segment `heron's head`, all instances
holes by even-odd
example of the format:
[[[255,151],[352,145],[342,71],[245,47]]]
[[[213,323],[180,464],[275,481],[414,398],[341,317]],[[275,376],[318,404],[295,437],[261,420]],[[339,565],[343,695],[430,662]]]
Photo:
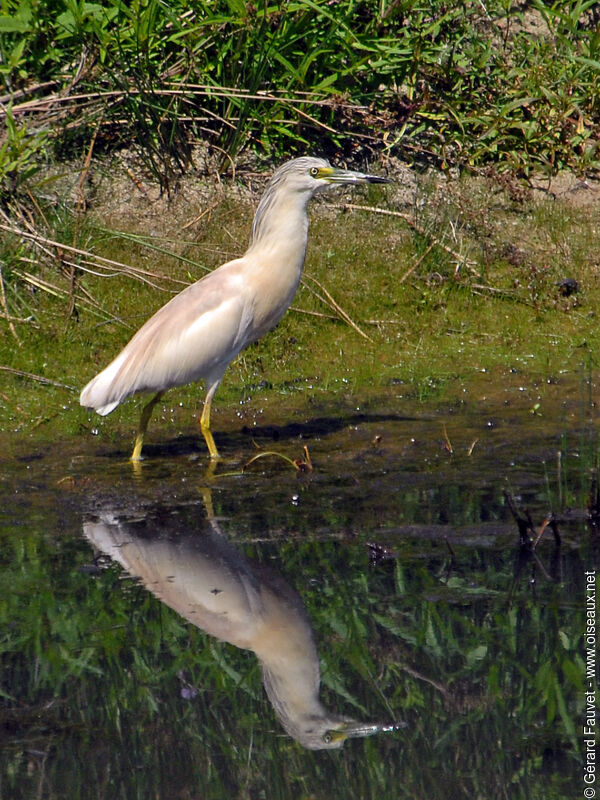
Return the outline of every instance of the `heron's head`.
[[[314,718],[306,717],[302,722],[293,732],[286,726],[288,733],[293,736],[305,747],[309,749],[340,749],[347,740],[354,738],[362,738],[381,733],[388,733],[405,727],[404,723],[394,724],[364,723],[339,715],[334,712],[326,712],[323,716]]]
[[[387,179],[382,177],[333,167],[324,159],[309,157],[302,157],[287,162],[276,170],[269,184],[269,189],[302,192],[306,192],[311,196],[317,192],[340,185],[355,185],[369,183],[389,183]]]
[[[318,192],[340,185],[356,185],[368,183],[389,183],[386,178],[333,167],[324,159],[309,157],[302,157],[286,162],[277,169],[268,183],[257,209],[252,230],[252,245],[269,240],[269,236],[279,236],[281,222],[289,222],[292,213],[305,212],[306,205],[312,196]]]

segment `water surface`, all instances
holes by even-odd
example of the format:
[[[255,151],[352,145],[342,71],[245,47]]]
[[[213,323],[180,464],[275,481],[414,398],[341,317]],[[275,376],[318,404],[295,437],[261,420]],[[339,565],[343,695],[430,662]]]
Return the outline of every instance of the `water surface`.
[[[397,392],[357,405],[324,404],[291,425],[285,421],[216,435],[226,457],[211,476],[195,431],[168,442],[155,430],[142,467],[134,470],[126,458],[130,442],[115,444],[81,438],[75,442],[9,441],[2,464],[2,605],[1,796],[14,798],[215,797],[563,798],[572,795],[580,772],[578,729],[583,718],[583,572],[595,566],[598,538],[586,515],[596,449],[592,411],[575,385],[544,396],[544,414],[535,413],[536,397],[513,387],[507,396],[426,406],[398,400]],[[334,729],[344,718],[389,729],[363,738],[333,739],[299,730],[322,713]],[[560,544],[549,527],[534,550],[519,546],[519,531],[507,495],[522,521],[531,518],[533,538],[553,511]],[[256,451],[252,439],[263,449],[301,460],[307,445],[314,471],[297,472],[275,454],[241,468]],[[268,618],[269,641],[258,623]]]

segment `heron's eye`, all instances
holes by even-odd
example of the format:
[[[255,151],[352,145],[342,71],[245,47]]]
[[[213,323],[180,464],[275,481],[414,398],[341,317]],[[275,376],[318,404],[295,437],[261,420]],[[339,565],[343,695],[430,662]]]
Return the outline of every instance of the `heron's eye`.
[[[323,734],[322,739],[325,744],[329,744],[332,740],[332,736],[330,732],[328,731]]]
[[[316,178],[319,174],[319,169],[316,167],[314,167],[310,169],[310,175]]]

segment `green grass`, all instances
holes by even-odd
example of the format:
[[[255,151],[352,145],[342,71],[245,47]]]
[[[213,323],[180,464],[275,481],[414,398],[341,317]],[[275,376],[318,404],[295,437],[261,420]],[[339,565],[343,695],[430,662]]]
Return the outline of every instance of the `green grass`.
[[[583,173],[598,168],[600,37],[594,0],[516,3],[509,0],[456,3],[416,0],[399,3],[364,0],[294,0],[281,4],[194,0],[153,0],[86,2],[82,0],[4,0],[0,17],[0,74],[19,127],[8,130],[4,149],[0,148],[0,191],[6,200],[24,173],[14,166],[24,160],[33,165],[39,150],[52,146],[57,158],[133,145],[164,191],[176,190],[178,176],[190,167],[193,139],[207,140],[221,155],[223,168],[248,147],[274,160],[311,149],[345,159],[380,154],[399,156],[411,161],[477,168],[491,163],[527,175],[539,169],[552,173],[567,166]],[[61,104],[47,105],[49,93],[61,94]]]

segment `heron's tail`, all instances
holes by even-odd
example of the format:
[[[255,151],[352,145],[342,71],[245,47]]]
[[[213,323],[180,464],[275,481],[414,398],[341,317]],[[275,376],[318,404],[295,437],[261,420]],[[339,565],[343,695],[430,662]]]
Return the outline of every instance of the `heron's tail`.
[[[116,391],[115,382],[121,367],[121,358],[117,357],[113,362],[87,384],[80,393],[80,404],[85,407],[93,409],[99,414],[103,416],[110,414],[128,395],[123,396],[120,392]]]

